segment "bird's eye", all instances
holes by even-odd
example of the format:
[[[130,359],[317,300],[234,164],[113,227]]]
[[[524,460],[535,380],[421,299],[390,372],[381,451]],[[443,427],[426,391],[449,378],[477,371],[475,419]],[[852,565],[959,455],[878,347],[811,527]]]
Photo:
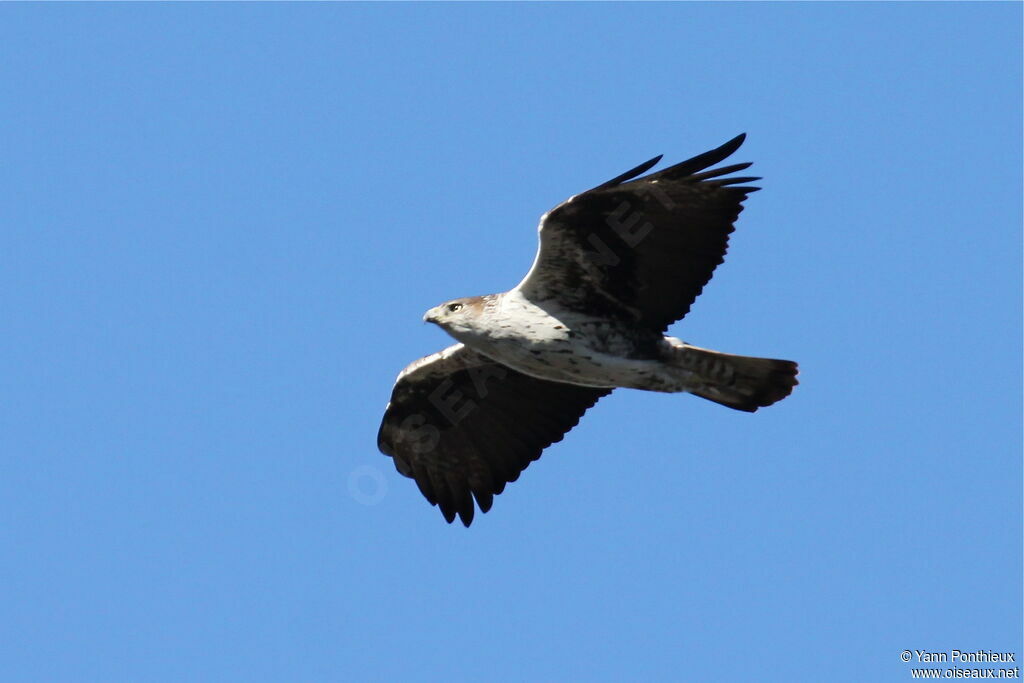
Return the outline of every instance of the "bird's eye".
[[[464,306],[460,303],[452,303],[447,306],[448,312],[457,312]]]

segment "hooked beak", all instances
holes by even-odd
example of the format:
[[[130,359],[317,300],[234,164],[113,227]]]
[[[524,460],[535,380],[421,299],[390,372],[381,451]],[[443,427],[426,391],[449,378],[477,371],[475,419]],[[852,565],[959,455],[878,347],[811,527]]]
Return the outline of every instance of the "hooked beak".
[[[423,320],[426,324],[426,322],[437,323],[438,319],[438,307],[429,309],[423,316]]]

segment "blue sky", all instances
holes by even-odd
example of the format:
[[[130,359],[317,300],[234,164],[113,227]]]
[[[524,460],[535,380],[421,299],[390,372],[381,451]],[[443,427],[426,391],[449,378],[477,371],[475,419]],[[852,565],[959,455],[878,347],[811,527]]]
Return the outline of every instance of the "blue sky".
[[[17,4],[0,8],[0,612],[5,681],[364,681],[509,680],[905,681],[904,649],[1021,651],[1021,4],[688,4],[472,4]],[[395,376],[405,364],[450,343],[421,313],[447,298],[506,290],[518,281],[534,257],[536,219],[555,203],[657,154],[679,161],[741,133],[750,135],[735,160],[752,160],[765,190],[750,197],[725,264],[674,334],[704,347],[798,360],[802,384],[786,402],[749,416],[690,397],[616,391],[524,473],[469,530],[447,524],[375,448],[375,434]]]

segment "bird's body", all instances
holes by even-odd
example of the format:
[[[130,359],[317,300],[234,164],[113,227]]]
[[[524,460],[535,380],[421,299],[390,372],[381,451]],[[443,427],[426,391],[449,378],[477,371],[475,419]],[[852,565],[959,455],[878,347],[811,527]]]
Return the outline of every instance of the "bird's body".
[[[648,377],[653,380],[663,363],[665,339],[646,330],[639,330],[619,321],[596,318],[590,314],[563,308],[554,303],[542,308],[515,290],[506,293],[461,300],[467,311],[474,313],[461,324],[449,324],[446,330],[456,339],[478,352],[513,369],[536,378],[602,388],[622,387],[659,390],[656,380],[646,387]]]
[[[494,497],[550,444],[560,439],[598,399],[618,387],[670,393],[687,392],[748,413],[786,397],[797,383],[795,362],[731,355],[696,347],[664,334],[669,324],[683,316],[724,256],[731,227],[747,194],[758,188],[736,186],[755,178],[717,178],[750,165],[741,164],[698,173],[736,150],[742,135],[719,148],[662,171],[633,180],[657,162],[657,158],[587,192],[574,196],[543,216],[540,223],[540,249],[527,277],[509,292],[453,300],[429,310],[423,319],[440,326],[460,343],[411,364],[399,375],[378,436],[379,449],[394,458],[398,472],[414,478],[428,501],[439,506],[450,523],[457,513],[468,527],[473,517],[473,499],[486,513]]]

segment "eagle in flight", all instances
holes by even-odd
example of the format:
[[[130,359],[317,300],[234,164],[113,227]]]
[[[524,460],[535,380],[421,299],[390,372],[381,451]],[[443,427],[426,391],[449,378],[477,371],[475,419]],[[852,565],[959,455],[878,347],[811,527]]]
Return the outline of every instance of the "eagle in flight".
[[[423,319],[439,326],[459,343],[409,364],[398,376],[378,434],[378,448],[393,459],[398,472],[415,480],[424,497],[451,523],[457,514],[466,527],[474,518],[474,499],[482,512],[488,512],[496,496],[551,444],[560,440],[599,399],[618,387],[670,393],[687,392],[737,410],[752,412],[787,397],[797,383],[796,362],[732,355],[694,346],[664,334],[670,324],[684,317],[726,253],[729,234],[748,194],[759,189],[746,184],[759,178],[728,175],[749,168],[747,162],[705,171],[737,150],[745,138],[742,134],[718,148],[662,170],[645,175],[662,157],[656,157],[590,190],[570,198],[540,217],[538,254],[525,278],[509,292],[455,299],[428,310]]]

